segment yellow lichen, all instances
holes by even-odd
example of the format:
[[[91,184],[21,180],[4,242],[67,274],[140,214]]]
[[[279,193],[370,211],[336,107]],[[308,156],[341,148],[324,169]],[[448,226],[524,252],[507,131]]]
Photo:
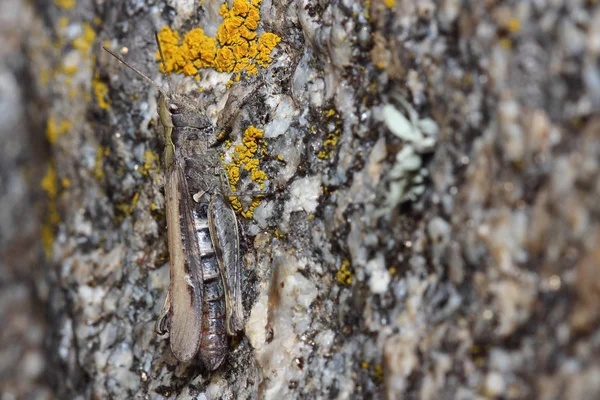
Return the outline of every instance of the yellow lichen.
[[[46,174],[43,178],[41,182],[41,188],[45,191],[49,198],[53,199],[56,198],[58,193],[57,176],[56,170],[53,165],[50,165]]]
[[[96,73],[92,82],[92,86],[98,106],[102,109],[106,109],[110,108],[110,100],[108,100],[108,93],[109,93],[107,84],[105,82],[101,81],[98,73]]]
[[[48,69],[41,68],[39,72],[39,78],[38,76],[40,86],[45,87],[47,86],[50,81],[51,73]]]
[[[376,382],[379,383],[383,381],[384,372],[381,364],[376,364],[373,369],[374,377]]]
[[[275,237],[278,238],[284,238],[288,235],[279,232],[278,228],[276,227],[274,231]]]
[[[220,72],[245,73],[249,75],[256,74],[258,70],[257,64],[266,68],[271,62],[270,54],[281,38],[273,33],[266,32],[258,36],[257,31],[260,20],[260,0],[234,0],[230,9],[225,2],[218,13],[223,17],[223,21],[217,30],[217,34],[215,38],[207,36],[201,28],[197,28],[190,31],[181,39],[179,34],[173,31],[167,26],[163,27],[158,35],[165,60],[165,66],[160,65],[159,69],[165,73],[182,73],[189,76],[196,75],[201,68],[213,68]],[[160,60],[160,54],[157,50],[156,58]]]
[[[41,181],[40,185],[47,195],[48,198],[46,214],[41,229],[42,242],[46,256],[49,260],[52,255],[52,247],[54,242],[56,227],[60,221],[60,215],[58,211],[57,201],[58,193],[58,179],[56,169],[53,163],[50,163],[46,174]]]
[[[395,0],[383,0],[384,5],[389,8],[393,8],[395,5]]]
[[[512,42],[510,38],[506,38],[507,37],[499,39],[499,42],[502,48],[503,48],[506,50],[510,50],[512,47]]]
[[[52,144],[56,143],[58,136],[58,134],[56,124],[53,117],[50,117],[47,122],[46,132],[46,136],[49,143]]]
[[[66,66],[62,66],[61,71],[66,75],[71,75],[75,74],[76,71],[77,73],[77,69],[78,69],[76,65],[64,65]]]
[[[341,284],[349,285],[352,283],[353,277],[352,272],[349,267],[351,262],[347,259],[345,259],[342,263],[339,270],[337,271],[336,275],[337,281]]]
[[[60,136],[64,135],[70,130],[72,126],[70,122],[66,120],[64,120],[59,123],[52,116],[48,118],[46,130],[46,135],[47,139],[50,144],[55,144]]]
[[[264,183],[268,178],[265,172],[259,168],[259,160],[257,156],[260,141],[264,135],[264,131],[250,125],[245,131],[242,139],[242,143],[235,147],[232,156],[232,162],[225,165],[231,190],[236,193],[237,189],[236,186],[240,179],[240,173],[242,169],[249,172],[250,179],[259,184],[260,189],[264,189]],[[246,218],[251,218],[255,209],[260,203],[261,199],[253,199],[251,203],[245,211],[242,205],[238,198],[234,196],[230,196],[230,201],[234,209],[239,212]]]
[[[140,193],[136,192],[134,195],[130,204],[119,204],[115,207],[120,211],[126,216],[130,216],[137,206],[137,201],[138,203]]]
[[[322,149],[317,152],[317,157],[321,159],[328,159],[334,154],[335,148],[338,142],[342,132],[340,128],[338,128],[330,132],[329,131],[327,138],[323,141],[323,145]],[[326,113],[326,117],[330,118],[331,117],[336,116],[335,110],[331,109]],[[336,123],[339,127],[340,120],[336,121]]]
[[[110,153],[110,149],[99,145],[96,155],[94,167],[94,175],[96,179],[100,180],[104,177],[103,162],[103,158],[109,155]]]
[[[511,17],[507,23],[507,30],[511,32],[511,33],[515,33],[519,31],[521,28],[521,24],[519,19],[513,17],[512,19]]]
[[[58,23],[59,27],[64,28],[69,25],[69,19],[66,17],[60,17],[58,21]]]
[[[160,171],[159,160],[158,156],[154,154],[154,153],[150,151],[146,151],[143,156],[142,159],[144,163],[141,169],[140,168],[140,173],[145,176],[149,175],[149,173],[155,173]]]
[[[256,57],[257,62],[263,67],[267,67],[271,62],[270,53],[279,42],[281,40],[280,37],[272,33],[266,32],[259,37],[257,45],[258,54]]]
[[[74,8],[76,3],[76,1],[74,0],[54,0],[54,3],[59,7],[66,10],[70,10]]]
[[[82,35],[77,38],[73,41],[73,47],[78,50],[84,55],[88,55],[89,52],[96,39],[96,34],[90,24],[86,22],[82,25],[83,31]]]

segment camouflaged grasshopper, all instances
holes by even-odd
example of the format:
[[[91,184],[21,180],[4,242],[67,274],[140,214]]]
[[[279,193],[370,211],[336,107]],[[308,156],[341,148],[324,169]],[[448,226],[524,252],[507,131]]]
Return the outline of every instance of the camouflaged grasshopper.
[[[212,146],[216,143],[211,123],[194,99],[171,90],[167,91],[109,49],[104,49],[159,90],[158,114],[164,129],[165,145],[164,158],[166,207],[170,264],[170,286],[161,314],[156,324],[156,332],[161,335],[169,333],[171,350],[177,359],[184,362],[191,361],[200,351],[200,358],[205,367],[211,371],[218,368],[228,353],[228,335],[233,336],[243,328],[243,310],[241,300],[241,261],[239,251],[239,237],[236,217],[225,195],[228,180],[218,153]],[[156,38],[163,65],[164,61],[158,38]]]

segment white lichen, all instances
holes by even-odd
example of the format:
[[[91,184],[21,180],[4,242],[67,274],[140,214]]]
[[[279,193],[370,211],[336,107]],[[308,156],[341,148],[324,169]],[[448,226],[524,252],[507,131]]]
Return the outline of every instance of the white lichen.
[[[309,214],[314,213],[318,205],[318,199],[322,193],[321,180],[320,176],[313,176],[295,180],[290,186],[289,192],[290,194],[290,198],[285,204],[282,222],[279,226],[283,232],[286,232],[288,227],[290,216],[292,212],[303,211]]]
[[[381,111],[383,121],[392,134],[403,140],[404,146],[396,155],[396,159],[388,175],[390,180],[389,192],[386,196],[386,206],[379,211],[379,215],[384,215],[399,204],[406,201],[415,201],[425,190],[423,183],[428,173],[427,169],[423,168],[422,154],[432,152],[435,146],[439,129],[436,122],[429,118],[420,118],[412,106],[400,96],[396,96],[396,100],[402,106],[404,113],[394,106],[390,104],[385,105]]]

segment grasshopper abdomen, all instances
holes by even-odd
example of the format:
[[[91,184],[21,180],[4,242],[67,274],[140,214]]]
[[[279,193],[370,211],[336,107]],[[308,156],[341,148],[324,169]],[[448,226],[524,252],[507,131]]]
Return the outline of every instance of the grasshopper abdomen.
[[[228,338],[225,326],[226,308],[225,297],[221,273],[216,255],[211,240],[208,224],[208,203],[195,205],[194,220],[202,259],[201,264],[203,273],[204,291],[202,314],[202,333],[200,345],[200,358],[205,367],[210,370],[215,370],[222,362],[228,353]]]

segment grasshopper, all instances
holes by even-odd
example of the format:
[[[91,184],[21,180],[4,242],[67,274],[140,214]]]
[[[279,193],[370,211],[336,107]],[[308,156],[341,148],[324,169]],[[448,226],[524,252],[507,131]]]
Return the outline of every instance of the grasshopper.
[[[213,147],[216,142],[211,123],[194,99],[172,90],[169,83],[167,91],[140,71],[130,65],[105,46],[105,50],[157,89],[159,93],[157,109],[160,121],[164,129],[165,146],[164,158],[166,209],[170,266],[170,281],[169,290],[155,329],[159,335],[169,334],[170,348],[175,357],[182,362],[189,362],[199,353],[203,365],[211,372],[219,367],[228,353],[228,336],[234,336],[243,328],[243,312],[241,298],[241,265],[237,219],[226,195],[228,179],[218,153]],[[163,66],[164,59],[158,38],[155,34]]]

